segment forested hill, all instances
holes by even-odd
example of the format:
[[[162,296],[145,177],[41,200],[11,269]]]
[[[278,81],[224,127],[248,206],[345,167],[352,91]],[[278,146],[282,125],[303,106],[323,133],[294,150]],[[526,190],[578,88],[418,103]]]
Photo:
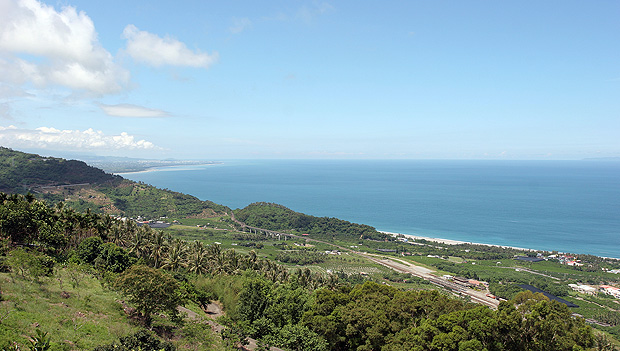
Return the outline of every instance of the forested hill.
[[[208,217],[223,214],[230,211],[227,207],[208,201],[203,201],[193,196],[151,186],[146,184],[134,182],[105,172],[100,169],[92,167],[81,161],[42,156],[12,150],[0,146],[0,191],[15,194],[32,194],[51,203],[63,202],[68,206],[80,211],[89,210],[96,213],[103,213],[134,217],[140,216],[146,219],[152,219],[162,217]]]
[[[390,351],[413,350],[460,351],[581,351],[616,350],[605,336],[596,335],[581,317],[574,318],[566,305],[529,291],[520,293],[494,310],[449,297],[436,290],[402,289],[366,279],[361,274],[329,273],[274,263],[253,250],[246,254],[214,244],[206,245],[201,240],[185,241],[130,221],[115,220],[105,215],[78,212],[63,206],[52,206],[29,196],[0,194],[0,279],[2,283],[0,311],[0,350],[43,350],[86,350],[109,351],[145,350],[202,350],[217,351],[242,349],[246,335],[260,340],[255,350],[267,350],[272,345],[291,351]],[[219,300],[227,316],[217,320],[226,326],[216,339],[210,323],[199,319],[208,318],[206,308],[211,300]],[[179,305],[186,305],[187,319],[179,314]],[[342,262],[360,259],[347,256]]]
[[[26,193],[34,187],[76,184],[80,183],[101,184],[108,182],[121,177],[116,177],[101,170],[90,166],[81,161],[64,159],[51,157],[45,157],[34,154],[25,153],[2,147],[0,147],[0,191],[14,193]]]
[[[381,240],[390,239],[390,236],[379,232],[374,228],[368,225],[358,224],[335,218],[327,217],[317,217],[296,212],[284,206],[272,203],[258,202],[249,205],[243,209],[235,211],[236,218],[241,221],[250,226],[272,230],[281,231],[292,231],[302,234],[310,234],[322,237],[329,238],[333,236],[347,236],[353,238],[359,238],[377,240]]]

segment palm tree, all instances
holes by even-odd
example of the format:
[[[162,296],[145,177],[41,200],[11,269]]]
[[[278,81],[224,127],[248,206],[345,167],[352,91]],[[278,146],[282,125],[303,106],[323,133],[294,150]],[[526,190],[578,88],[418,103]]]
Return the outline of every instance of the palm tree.
[[[288,277],[288,273],[286,269],[276,263],[272,262],[268,260],[261,260],[259,272],[263,274],[265,277],[273,282],[280,280],[285,281]]]
[[[125,220],[121,221],[121,229],[124,233],[125,237],[129,239],[129,240],[133,240],[139,230],[139,228],[135,222],[130,220]]]
[[[207,247],[207,256],[209,264],[209,267],[212,273],[217,274],[223,273],[225,264],[223,255],[219,244],[212,244]]]
[[[207,251],[202,242],[198,241],[194,241],[191,246],[189,251],[188,258],[186,264],[189,272],[199,275],[205,274],[208,270],[208,260]]]
[[[248,255],[246,259],[246,267],[247,269],[256,270],[257,268],[257,262],[258,258],[257,253],[253,250],[251,250]]]
[[[57,213],[62,214],[65,208],[65,203],[63,201],[59,201],[61,202],[56,203],[55,208]]]
[[[115,221],[112,225],[110,229],[109,240],[113,243],[120,247],[124,247],[127,245],[127,241],[128,233],[123,229],[123,225],[122,222]]]
[[[334,289],[338,286],[339,282],[338,276],[335,274],[330,273],[329,275],[328,273],[327,279],[325,283],[326,287],[330,289],[331,290],[336,290]]]
[[[278,266],[280,267],[278,277],[278,279],[284,282],[287,281],[289,281],[290,277],[290,273],[288,269],[287,268],[283,266]]]
[[[305,288],[311,288],[314,284],[312,274],[310,270],[311,269],[306,268],[304,269],[297,269],[293,277],[297,282],[299,285]]]
[[[139,258],[143,258],[145,253],[145,248],[147,245],[147,235],[145,231],[141,230],[137,230],[134,234],[130,241],[129,248],[129,252],[133,254]]]
[[[215,243],[216,244],[209,245],[207,249],[209,257],[215,257],[221,254],[221,247],[220,245]]]
[[[236,253],[234,249],[224,251],[223,255],[224,270],[229,274],[236,274],[240,272],[242,268],[243,264],[243,260],[241,259],[240,255]]]
[[[109,238],[110,233],[113,222],[112,218],[108,215],[101,215],[93,214],[94,219],[93,221],[93,225],[99,235],[107,241]]]
[[[150,243],[150,258],[153,262],[153,268],[159,268],[161,260],[165,253],[167,249],[168,241],[165,234],[161,231],[157,231],[151,238]]]
[[[185,255],[186,249],[185,242],[179,239],[174,239],[171,244],[164,259],[164,264],[160,267],[176,272],[185,265]]]

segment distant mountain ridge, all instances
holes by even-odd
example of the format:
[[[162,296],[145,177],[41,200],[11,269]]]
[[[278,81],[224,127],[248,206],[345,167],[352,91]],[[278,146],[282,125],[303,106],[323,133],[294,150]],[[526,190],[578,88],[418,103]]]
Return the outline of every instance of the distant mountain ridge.
[[[23,193],[35,187],[65,185],[82,183],[95,184],[101,184],[112,181],[118,178],[99,169],[89,166],[85,162],[74,160],[67,160],[60,158],[39,156],[39,155],[20,152],[4,147],[0,147],[0,191],[15,193]]]
[[[193,196],[172,191],[159,189],[149,185],[135,182],[107,173],[100,169],[92,167],[81,161],[36,155],[13,150],[0,146],[0,192],[24,194],[31,193],[52,203],[63,202],[79,211],[91,210],[96,212],[120,215],[132,217],[155,218],[171,216],[180,217],[209,217],[223,214],[230,211],[227,207],[208,201],[203,201]]]

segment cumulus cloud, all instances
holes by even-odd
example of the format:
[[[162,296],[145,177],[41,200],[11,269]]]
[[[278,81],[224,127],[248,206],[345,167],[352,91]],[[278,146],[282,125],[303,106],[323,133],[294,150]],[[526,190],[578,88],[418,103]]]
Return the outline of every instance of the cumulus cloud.
[[[127,25],[123,32],[123,38],[127,39],[127,43],[126,52],[135,60],[152,66],[159,67],[164,65],[181,66],[198,67],[207,68],[215,62],[219,56],[216,52],[212,55],[198,51],[189,50],[185,44],[173,38],[166,36],[163,38],[149,32],[139,30],[135,25]]]
[[[100,107],[107,115],[119,117],[130,117],[147,118],[166,117],[170,116],[168,112],[161,110],[148,108],[140,106],[129,104],[121,104],[113,105],[99,104]]]
[[[79,12],[73,7],[67,6],[58,11],[53,7],[34,0],[1,0],[0,8],[0,80],[14,84],[32,83],[36,86],[58,85],[99,95],[114,93],[122,90],[129,80],[129,73],[114,62],[112,55],[99,44],[93,21],[83,12]]]
[[[138,140],[133,136],[125,132],[118,135],[106,135],[101,131],[96,131],[90,128],[83,131],[77,130],[61,130],[50,127],[41,127],[33,130],[27,129],[20,129],[11,124],[9,127],[0,126],[0,143],[5,146],[23,148],[50,148],[66,150],[78,149],[97,150],[146,150],[161,149],[151,142],[144,140]]]

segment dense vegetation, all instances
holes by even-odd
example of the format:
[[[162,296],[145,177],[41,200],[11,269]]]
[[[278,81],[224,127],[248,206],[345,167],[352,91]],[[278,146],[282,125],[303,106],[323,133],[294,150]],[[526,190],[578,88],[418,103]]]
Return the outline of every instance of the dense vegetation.
[[[202,201],[193,196],[168,190],[159,189],[146,184],[133,182],[104,172],[81,161],[39,156],[0,147],[0,191],[21,194],[33,193],[37,198],[41,198],[53,203],[63,202],[67,205],[82,212],[89,210],[93,212],[113,214],[136,218],[155,219],[162,217],[184,218],[189,217],[209,217],[230,211],[227,207],[208,201]]]
[[[277,231],[293,231],[299,233],[309,234],[323,238],[331,238],[337,236],[353,239],[392,240],[392,237],[379,232],[374,228],[370,226],[361,224],[357,224],[335,218],[325,217],[316,217],[293,211],[281,205],[270,203],[260,202],[251,204],[242,209],[235,211],[236,218],[241,221],[250,226]]]
[[[4,147],[0,147],[0,191],[7,192],[27,193],[33,187],[88,183],[91,184],[100,184],[111,181],[118,178],[99,169],[91,167],[82,161],[70,160],[66,160],[59,158],[47,157],[15,151]]]
[[[260,337],[268,343],[280,345],[293,350],[490,350],[577,350],[592,346],[594,339],[591,329],[580,319],[574,319],[566,306],[529,292],[520,294],[513,300],[503,303],[496,312],[486,307],[468,304],[444,296],[435,291],[403,291],[392,287],[369,282],[354,287],[342,286],[335,289],[322,288],[309,295],[294,284],[277,284],[258,277],[246,281],[239,295],[237,320],[240,327],[251,336]]]
[[[321,270],[314,266],[332,262],[361,264],[359,256],[322,255],[328,244],[299,239],[274,242],[260,233],[231,233],[229,243],[273,251],[271,257],[287,264],[281,265],[252,250],[243,248],[244,253],[196,240],[186,241],[171,236],[178,228],[167,233],[127,220],[117,220],[96,210],[81,212],[58,200],[72,196],[101,208],[103,200],[126,211],[157,216],[171,214],[197,217],[186,221],[198,239],[231,231],[235,223],[228,217],[199,220],[227,209],[185,195],[115,178],[112,183],[64,192],[52,205],[36,199],[33,195],[0,194],[0,275],[2,287],[0,318],[0,348],[15,350],[31,344],[37,350],[59,350],[82,349],[113,350],[236,349],[249,336],[257,338],[260,346],[271,345],[293,350],[614,350],[607,339],[595,333],[581,318],[574,318],[566,306],[515,288],[517,282],[529,283],[564,296],[568,291],[556,276],[604,280],[604,273],[558,268],[558,263],[540,263],[549,276],[514,270],[511,263],[514,250],[471,245],[448,246],[425,242],[412,245],[394,241],[370,227],[332,218],[319,218],[298,213],[276,204],[257,203],[235,212],[237,219],[250,226],[299,234],[306,233],[323,240],[334,239],[372,251],[377,248],[397,248],[393,254],[414,253],[414,259],[462,276],[489,280],[497,294],[512,299],[502,302],[496,311],[435,291],[406,290],[370,281],[367,274],[347,274],[340,268]],[[225,326],[220,340],[214,338],[209,325],[198,320],[184,319],[177,307],[184,304],[200,312],[215,298],[223,304],[227,315],[218,321]],[[616,334],[618,315],[615,302],[593,297],[580,301],[580,312],[615,325],[602,328]],[[430,286],[403,273],[382,273],[379,280],[426,289]],[[613,267],[613,263],[593,258],[592,267]],[[474,266],[466,261],[487,259]],[[211,222],[211,229],[195,227]],[[461,256],[454,263],[450,255]],[[431,253],[442,258],[425,257]]]
[[[116,208],[118,208],[124,214],[135,218],[139,216],[149,219],[157,219],[161,217],[165,217],[182,218],[194,216],[208,217],[218,215],[230,210],[225,206],[219,205],[209,201],[202,201],[193,196],[164,189],[164,190],[142,183],[138,183],[127,180],[123,180],[113,185],[99,187],[98,189],[110,199]]]
[[[232,250],[223,250],[217,245],[204,245],[200,242],[188,243],[131,223],[113,220],[104,215],[78,213],[62,206],[49,206],[31,197],[2,194],[0,204],[0,232],[5,241],[3,265],[12,272],[14,279],[30,279],[44,282],[56,276],[55,266],[60,264],[67,276],[80,272],[89,272],[104,285],[125,296],[134,309],[136,320],[160,333],[159,339],[150,333],[118,335],[118,339],[101,343],[99,350],[123,348],[143,341],[142,348],[151,343],[162,349],[173,349],[176,343],[162,343],[161,338],[178,341],[188,331],[180,322],[176,306],[189,302],[203,306],[216,297],[224,302],[228,315],[225,322],[229,326],[222,335],[234,345],[243,341],[245,335],[261,338],[261,342],[293,350],[577,350],[594,346],[595,336],[583,320],[573,318],[567,306],[527,292],[517,295],[514,300],[502,303],[497,311],[443,296],[436,291],[405,291],[371,282],[355,285],[348,284],[335,275],[322,275],[303,268],[292,272],[270,261],[258,258],[256,254],[241,255]],[[7,318],[0,327],[0,343],[25,343],[21,324]],[[45,333],[57,350],[71,347],[65,342]],[[48,333],[53,325],[38,325],[26,328],[32,337],[37,329]],[[71,278],[77,286],[82,278]]]
[[[223,250],[217,245],[206,246],[200,242],[185,242],[153,230],[148,226],[139,227],[132,221],[113,220],[109,216],[92,213],[80,213],[61,204],[50,206],[30,196],[0,194],[0,237],[4,246],[0,253],[0,266],[11,272],[13,281],[35,281],[45,286],[55,279],[68,276],[75,289],[88,275],[98,279],[102,285],[113,289],[126,296],[137,312],[131,316],[145,326],[162,331],[162,335],[170,339],[188,332],[179,319],[176,307],[190,301],[204,308],[213,297],[213,291],[207,287],[197,288],[196,278],[206,275],[217,276],[239,275],[246,271],[257,272],[270,281],[294,282],[310,291],[318,287],[337,284],[337,277],[314,274],[307,270],[299,270],[293,274],[281,266],[260,258],[251,252],[248,256],[241,255],[232,250]],[[0,347],[14,343],[26,345],[25,332],[35,336],[35,330],[52,330],[67,323],[55,320],[52,325],[41,325],[34,319],[25,331],[22,320],[9,318],[0,325]],[[7,305],[18,306],[21,302],[19,295],[12,295]],[[52,336],[52,342],[61,349],[70,346]],[[153,316],[156,311],[160,320],[153,322]],[[3,318],[7,317],[14,311],[10,309]],[[162,321],[160,314],[166,316]]]

